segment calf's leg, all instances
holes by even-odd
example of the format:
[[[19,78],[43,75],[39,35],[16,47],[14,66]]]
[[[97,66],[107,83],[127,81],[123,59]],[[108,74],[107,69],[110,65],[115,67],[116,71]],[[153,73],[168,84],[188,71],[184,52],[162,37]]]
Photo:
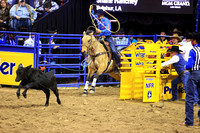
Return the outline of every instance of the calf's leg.
[[[57,103],[60,104],[61,104],[61,102],[59,96],[58,89],[57,88],[57,84],[54,84],[52,88],[50,89],[53,91],[57,98]]]
[[[28,97],[27,96],[27,94],[26,94],[28,89],[30,88],[25,88],[25,89],[22,94],[23,94],[24,98]]]
[[[27,94],[26,94],[28,89],[33,87],[35,83],[33,82],[34,83],[30,83],[25,86],[25,89],[22,94],[23,94],[24,98],[28,97],[27,96]]]
[[[22,86],[22,84],[20,82],[18,89],[16,93],[18,98],[20,97],[20,90]]]
[[[50,91],[49,89],[43,89],[43,91],[46,95],[46,101],[45,106],[48,106],[49,104]]]

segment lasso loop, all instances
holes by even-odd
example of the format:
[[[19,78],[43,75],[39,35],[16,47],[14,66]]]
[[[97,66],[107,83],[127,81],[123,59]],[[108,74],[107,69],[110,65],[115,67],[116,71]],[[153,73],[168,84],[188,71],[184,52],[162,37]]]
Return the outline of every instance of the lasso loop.
[[[91,9],[89,7],[89,14],[92,21],[93,26],[89,26],[87,29],[91,28],[89,27],[95,27],[93,28],[97,29],[97,27],[95,23],[93,17],[92,19],[92,15],[95,19],[97,21],[102,25],[108,30],[112,33],[117,33],[120,29],[120,23],[118,19],[109,13],[105,10],[104,12],[105,12],[110,16],[117,21],[118,25],[118,29],[116,31],[112,31],[106,28],[106,26],[97,19],[99,18],[94,17],[96,16],[91,13]],[[92,4],[94,6],[98,6],[96,4]]]

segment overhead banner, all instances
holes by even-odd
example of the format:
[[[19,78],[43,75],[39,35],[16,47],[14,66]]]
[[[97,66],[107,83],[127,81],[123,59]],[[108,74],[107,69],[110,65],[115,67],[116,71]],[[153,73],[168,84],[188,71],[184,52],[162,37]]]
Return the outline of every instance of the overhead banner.
[[[130,12],[149,13],[158,13],[177,14],[193,14],[193,0],[96,0],[97,7],[96,7],[98,11],[100,9],[112,12]]]

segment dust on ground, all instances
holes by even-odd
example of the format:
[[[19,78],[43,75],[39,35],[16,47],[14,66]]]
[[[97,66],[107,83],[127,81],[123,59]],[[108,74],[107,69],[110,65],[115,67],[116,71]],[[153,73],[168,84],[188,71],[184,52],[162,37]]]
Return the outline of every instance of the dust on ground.
[[[20,99],[17,98],[16,93],[17,88],[0,88],[0,133],[21,133],[25,132],[38,133],[76,133],[105,133],[109,132],[120,133],[136,133],[175,132],[183,132],[200,133],[200,127],[196,126],[198,122],[198,118],[197,113],[199,108],[195,105],[195,126],[191,127],[184,127],[179,124],[184,123],[185,115],[185,105],[184,101],[172,102],[165,102],[164,110],[156,107],[152,108],[149,103],[142,103],[142,100],[119,100],[119,94],[120,90],[119,88],[109,87],[99,88],[97,87],[95,94],[85,97],[81,97],[83,89],[60,89],[59,92],[62,105],[57,105],[55,95],[51,92],[49,108],[44,106],[46,98],[44,93],[42,91],[32,90],[28,90],[26,99],[21,95]],[[161,102],[155,104],[161,104]],[[23,89],[21,91],[22,94]]]

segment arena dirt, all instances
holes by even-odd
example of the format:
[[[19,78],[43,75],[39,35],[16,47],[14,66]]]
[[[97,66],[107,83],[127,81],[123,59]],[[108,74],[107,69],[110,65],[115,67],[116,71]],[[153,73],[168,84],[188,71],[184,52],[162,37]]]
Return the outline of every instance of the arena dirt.
[[[62,105],[58,105],[56,102],[56,98],[51,91],[50,102],[49,108],[44,106],[45,100],[45,95],[42,91],[28,90],[27,97],[25,100],[21,95],[20,99],[17,98],[16,93],[17,88],[0,88],[0,133],[21,133],[25,132],[36,133],[95,133],[105,133],[109,132],[120,133],[154,133],[159,132],[176,133],[180,132],[191,133],[200,133],[200,127],[196,126],[192,127],[186,127],[179,125],[184,123],[185,114],[184,113],[185,106],[184,101],[172,102],[165,102],[165,109],[156,108],[152,108],[149,103],[142,103],[141,100],[126,100],[128,101],[119,100],[119,88],[106,87],[104,88],[97,88],[96,93],[87,97],[81,97],[82,89],[59,89]],[[195,110],[195,125],[197,125],[198,119],[197,114],[198,108],[196,105]],[[161,104],[160,102],[155,104]],[[21,92],[22,94],[23,88]]]

